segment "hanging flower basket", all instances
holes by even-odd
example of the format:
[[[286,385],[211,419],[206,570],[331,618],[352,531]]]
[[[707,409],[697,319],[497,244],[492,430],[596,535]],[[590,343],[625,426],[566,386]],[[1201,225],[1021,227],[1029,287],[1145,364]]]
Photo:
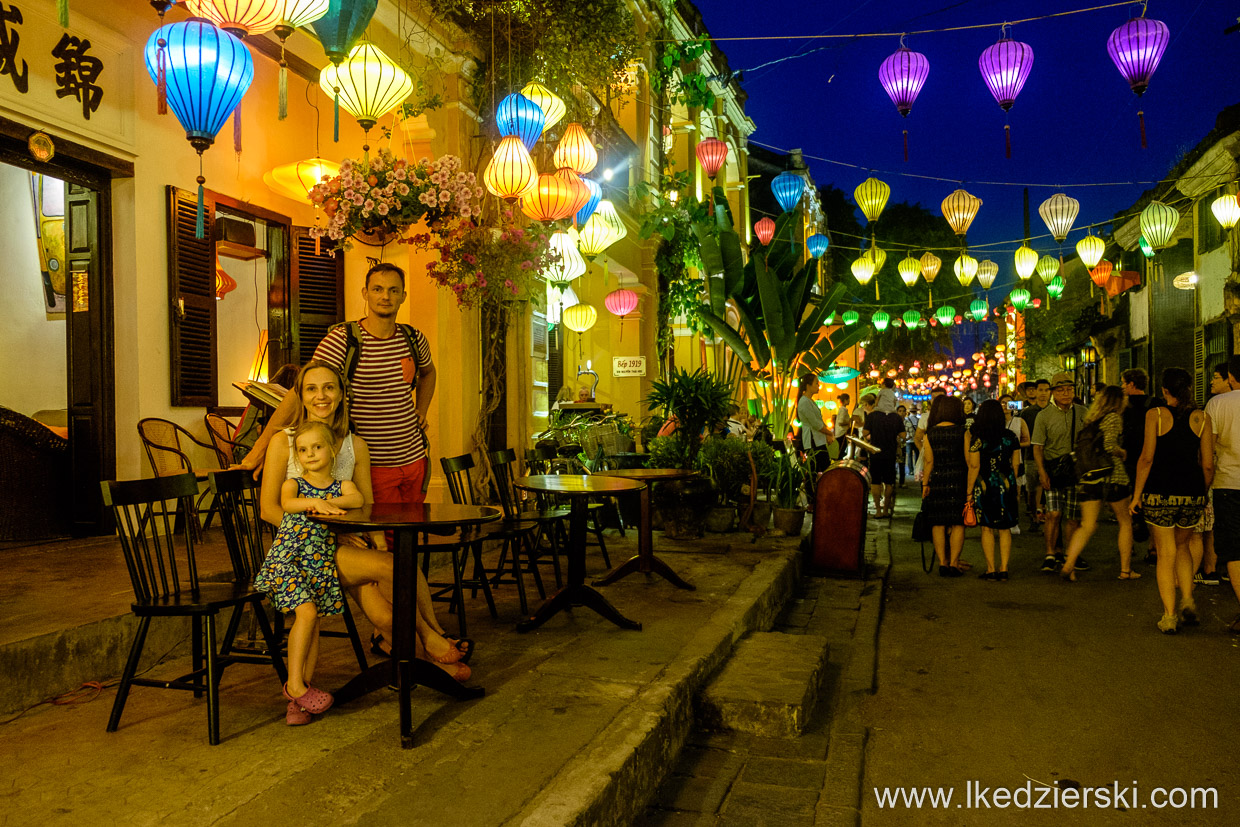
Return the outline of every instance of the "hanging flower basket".
[[[464,171],[459,157],[448,155],[432,160],[424,159],[416,164],[394,157],[388,150],[382,150],[367,159],[343,161],[338,176],[327,178],[311,189],[311,201],[323,209],[328,218],[326,226],[311,227],[311,235],[341,242],[347,247],[350,238],[372,246],[407,242],[405,236],[410,227],[422,220],[431,228],[450,218],[469,219],[479,214],[482,191],[473,173]]]

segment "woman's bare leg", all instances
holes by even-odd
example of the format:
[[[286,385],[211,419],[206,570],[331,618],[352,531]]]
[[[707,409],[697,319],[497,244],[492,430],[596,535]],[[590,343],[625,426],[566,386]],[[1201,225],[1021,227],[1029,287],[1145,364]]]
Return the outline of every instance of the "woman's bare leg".
[[[1010,529],[1003,529],[998,531],[1000,555],[1000,567],[999,571],[1006,573],[1008,570],[1011,553],[1012,541],[1012,533]]]
[[[950,565],[954,566],[958,566],[965,539],[965,529],[963,525],[953,525],[951,529],[950,537],[951,557]]]
[[[1164,616],[1175,614],[1176,583],[1176,543],[1173,528],[1150,525],[1149,529],[1158,549],[1156,568],[1156,574],[1159,596],[1163,606]]]
[[[994,531],[989,527],[983,526],[981,532],[981,543],[987,567],[987,573],[991,573],[995,572],[994,539]]]
[[[1133,535],[1132,516],[1130,510],[1131,501],[1128,496],[1121,500],[1110,504],[1118,524],[1118,548],[1122,572],[1131,572],[1131,559],[1133,547]]]
[[[946,527],[942,526],[932,526],[932,540],[935,552],[940,566],[948,566],[948,561],[946,551]]]

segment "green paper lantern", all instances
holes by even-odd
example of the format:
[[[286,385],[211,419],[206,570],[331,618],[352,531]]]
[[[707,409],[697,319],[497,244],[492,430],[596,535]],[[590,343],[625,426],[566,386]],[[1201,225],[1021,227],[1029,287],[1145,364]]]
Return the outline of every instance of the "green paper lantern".
[[[1028,305],[1031,299],[1029,291],[1022,288],[1017,288],[1010,293],[1009,299],[1014,307],[1019,311],[1023,311]]]
[[[956,314],[954,307],[947,305],[943,305],[938,308],[935,313],[935,317],[940,324],[946,327],[950,326],[954,323],[954,319]]]
[[[1048,293],[1052,299],[1059,299],[1062,295],[1066,287],[1066,283],[1062,276],[1056,275],[1047,285],[1047,289]]]
[[[873,314],[872,318],[872,322],[876,330],[882,332],[886,330],[890,323],[891,318],[889,314],[880,310]]]
[[[921,320],[920,312],[913,310],[904,311],[902,318],[906,327],[911,330],[919,327]]]
[[[1147,240],[1144,235],[1139,237],[1139,247],[1144,257],[1148,259],[1153,257],[1155,253],[1154,249]]]
[[[1160,249],[1168,246],[1181,217],[1177,209],[1158,201],[1153,201],[1140,213],[1140,224],[1141,234],[1153,249]]]
[[[988,313],[989,308],[987,302],[983,299],[975,299],[970,305],[970,314],[974,321],[982,321]]]
[[[851,326],[855,324],[859,321],[859,314],[855,311],[849,310],[842,313],[842,320],[846,326]]]
[[[1058,259],[1049,255],[1043,255],[1039,260],[1036,268],[1037,272],[1044,282],[1048,283],[1058,274],[1060,266]]]

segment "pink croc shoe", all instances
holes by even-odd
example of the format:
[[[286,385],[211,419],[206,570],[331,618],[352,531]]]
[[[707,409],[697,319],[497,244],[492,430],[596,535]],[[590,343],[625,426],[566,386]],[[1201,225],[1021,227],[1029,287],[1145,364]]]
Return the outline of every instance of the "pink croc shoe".
[[[290,726],[299,726],[309,724],[312,720],[311,714],[300,707],[296,701],[289,701],[286,713],[286,724]]]
[[[330,708],[334,700],[331,694],[308,685],[306,692],[298,697],[290,696],[286,683],[282,693],[285,698],[296,703],[307,712],[315,714],[321,714]]]

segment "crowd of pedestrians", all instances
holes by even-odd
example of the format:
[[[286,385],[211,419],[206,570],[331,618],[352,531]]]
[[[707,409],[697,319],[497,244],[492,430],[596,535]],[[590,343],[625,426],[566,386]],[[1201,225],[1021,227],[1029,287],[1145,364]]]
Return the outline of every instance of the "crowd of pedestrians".
[[[882,438],[884,454],[893,440],[901,469],[922,483],[921,524],[928,526],[941,577],[959,577],[972,566],[962,560],[966,526],[979,525],[986,568],[980,578],[998,583],[1008,579],[1013,534],[1022,531],[1021,507],[1025,509],[1024,531],[1042,535],[1045,550],[1041,569],[1071,582],[1091,568],[1084,557],[1106,506],[1118,525],[1119,580],[1131,581],[1142,577],[1134,568],[1134,542],[1150,542],[1145,562],[1153,563],[1162,610],[1156,627],[1167,635],[1199,622],[1193,593],[1195,585],[1229,583],[1240,604],[1240,355],[1212,369],[1209,403],[1201,410],[1194,401],[1192,374],[1175,367],[1162,372],[1157,395],[1149,393],[1149,377],[1139,369],[1124,371],[1119,386],[1096,384],[1088,407],[1078,402],[1073,376],[1065,372],[1023,384],[1017,394],[984,401],[973,410],[973,400],[934,391],[926,409],[899,406],[889,431],[865,418],[867,437]],[[877,516],[890,514],[886,476],[875,499]],[[1228,629],[1240,635],[1239,615]]]

